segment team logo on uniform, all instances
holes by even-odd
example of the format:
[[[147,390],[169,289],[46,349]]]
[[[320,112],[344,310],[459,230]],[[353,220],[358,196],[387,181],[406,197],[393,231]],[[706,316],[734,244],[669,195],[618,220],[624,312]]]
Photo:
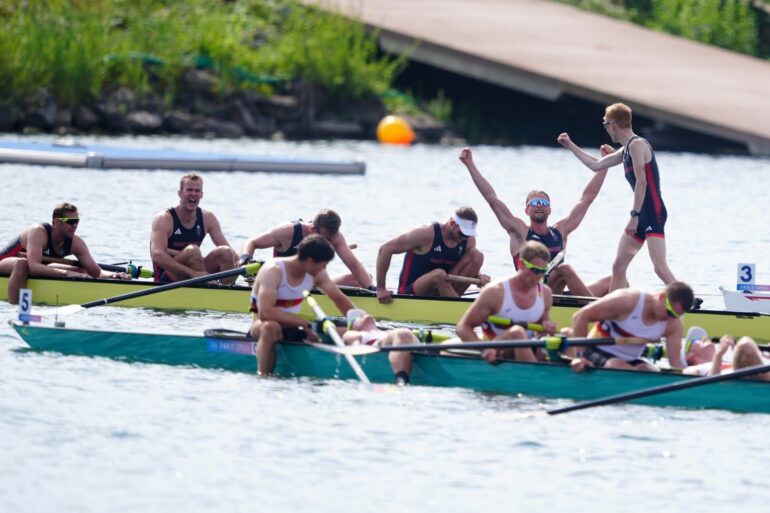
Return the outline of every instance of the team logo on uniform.
[[[174,235],[182,235],[180,227],[179,229],[178,227],[174,233]]]
[[[196,235],[199,236],[201,235],[201,230],[200,225],[197,225],[196,223]]]
[[[435,252],[441,252],[442,250],[441,251],[441,246],[439,245],[433,248],[434,253]]]
[[[647,226],[645,230],[645,232],[649,232],[653,230],[654,229],[650,226]]]

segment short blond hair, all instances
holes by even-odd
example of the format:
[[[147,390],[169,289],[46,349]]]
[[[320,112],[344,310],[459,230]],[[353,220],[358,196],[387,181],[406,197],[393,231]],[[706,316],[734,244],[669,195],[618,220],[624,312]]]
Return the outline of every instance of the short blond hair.
[[[519,255],[521,259],[531,262],[534,258],[541,258],[547,262],[550,261],[550,251],[545,245],[538,241],[530,240],[523,245]]]
[[[189,180],[190,181],[199,181],[202,188],[203,181],[203,177],[198,174],[193,172],[185,175],[181,177],[180,182],[179,189],[181,192],[184,188],[184,183]]]
[[[539,194],[540,194],[544,195],[550,202],[550,198],[549,196],[545,191],[539,190],[530,190],[526,196],[525,205],[528,205],[530,199]]]
[[[632,109],[623,103],[616,103],[606,107],[605,114],[605,121],[611,121],[621,128],[631,128],[632,124]]]

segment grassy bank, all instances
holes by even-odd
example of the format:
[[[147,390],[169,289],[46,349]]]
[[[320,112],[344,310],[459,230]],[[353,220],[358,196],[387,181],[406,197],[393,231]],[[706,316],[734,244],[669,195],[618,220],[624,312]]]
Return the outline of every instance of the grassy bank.
[[[334,98],[356,98],[370,94],[381,96],[388,90],[403,61],[379,56],[375,38],[367,34],[361,24],[333,14],[316,11],[287,0],[48,0],[44,2],[7,0],[0,5],[0,90],[8,93],[0,101],[12,101],[43,88],[49,89],[63,106],[93,103],[107,90],[123,85],[140,94],[155,91],[170,104],[174,102],[181,73],[191,66],[208,66],[216,72],[220,92],[249,88],[269,94],[283,83],[300,77],[324,88]]]

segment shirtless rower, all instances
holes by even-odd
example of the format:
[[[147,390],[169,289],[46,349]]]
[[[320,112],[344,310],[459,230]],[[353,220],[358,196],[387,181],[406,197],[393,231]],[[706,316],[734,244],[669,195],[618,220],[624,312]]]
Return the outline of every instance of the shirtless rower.
[[[350,271],[350,274],[335,277],[333,281],[339,285],[351,286],[364,288],[375,291],[372,278],[352,251],[340,229],[341,223],[341,218],[336,212],[330,209],[322,209],[315,216],[312,223],[300,221],[283,224],[250,239],[244,243],[241,249],[241,265],[251,261],[254,251],[258,249],[273,248],[273,257],[280,257],[296,255],[298,243],[307,236],[316,233],[321,235],[330,242],[335,252]]]
[[[489,281],[489,277],[479,274],[484,258],[483,253],[476,248],[476,227],[478,219],[475,211],[470,207],[459,207],[450,218],[443,223],[434,222],[430,224],[418,226],[391,239],[379,248],[376,267],[377,286],[376,291],[378,299],[381,303],[391,303],[393,293],[386,288],[386,277],[393,254],[405,253],[398,288],[398,294],[435,295],[446,297],[458,297],[468,288],[470,282],[461,278],[473,278],[482,286]]]
[[[505,204],[497,195],[494,189],[478,169],[473,160],[473,156],[470,148],[465,148],[460,151],[459,159],[467,168],[475,185],[489,205],[501,225],[508,234],[510,239],[509,247],[516,269],[520,269],[519,252],[526,240],[534,240],[545,244],[550,251],[550,260],[566,247],[568,236],[577,229],[600,190],[606,175],[606,169],[596,173],[586,186],[580,199],[567,216],[552,225],[548,225],[548,218],[551,212],[551,199],[545,191],[533,190],[527,193],[524,212],[530,218],[529,226],[521,219],[513,214]],[[588,285],[584,283],[573,268],[567,264],[560,264],[550,272],[547,282],[555,294],[561,294],[566,287],[573,295],[588,296],[600,296],[606,294],[609,284],[609,276]],[[612,149],[608,146],[602,149],[603,153]]]
[[[80,218],[76,205],[68,203],[61,203],[54,208],[51,222],[37,224],[25,230],[0,251],[0,273],[10,273],[8,288],[8,303],[18,304],[20,289],[24,287],[28,276],[71,277],[131,280],[130,276],[125,273],[103,271],[94,260],[85,242],[75,234],[79,224]],[[80,267],[44,263],[44,257],[64,258],[69,255],[75,255]],[[20,252],[26,252],[26,257],[19,256]]]
[[[664,336],[666,340],[666,350],[671,367],[680,369],[684,367],[681,352],[682,337],[684,332],[681,316],[692,308],[694,297],[692,289],[686,284],[681,282],[672,282],[664,291],[654,294],[632,289],[619,289],[583,307],[574,314],[572,320],[573,336],[577,338],[584,337],[599,338],[603,337],[638,338],[657,343]],[[580,373],[587,367],[599,367],[615,369],[657,371],[656,367],[641,359],[646,348],[644,344],[594,347],[584,348],[582,355],[572,361],[572,369]]]
[[[319,340],[312,330],[310,321],[298,315],[304,298],[304,292],[316,287],[329,296],[343,316],[355,306],[331,280],[326,271],[326,265],[334,258],[334,251],[330,243],[320,234],[311,234],[300,241],[295,255],[288,257],[277,257],[265,263],[258,272],[253,285],[251,295],[251,309],[256,315],[248,334],[258,340],[257,353],[259,375],[266,375],[273,372],[276,358],[274,345],[281,340]]]
[[[523,244],[520,253],[521,266],[515,275],[491,283],[482,289],[479,295],[457,324],[456,333],[463,342],[478,342],[479,338],[475,331],[480,325],[487,340],[512,340],[532,338],[533,334],[520,325],[501,327],[494,324],[488,319],[492,316],[507,320],[513,323],[536,323],[542,325],[546,333],[554,333],[557,327],[550,318],[550,309],[552,305],[552,296],[550,288],[540,282],[549,261],[550,253],[546,246],[536,241],[528,241]],[[539,361],[531,348],[520,348],[511,350],[485,349],[482,354],[487,362],[494,363],[501,358],[513,358],[518,361],[531,362]]]
[[[382,330],[377,327],[375,319],[363,310],[355,309],[347,311],[347,319],[348,329],[342,337],[345,344],[359,344],[383,346],[412,345],[420,342],[411,330],[404,328]],[[389,353],[389,360],[395,376],[396,384],[405,385],[409,383],[412,365],[412,354],[408,351],[394,351]]]
[[[159,212],[153,219],[150,248],[156,282],[172,282],[232,269],[236,266],[238,259],[237,253],[229,244],[221,229],[219,221],[213,213],[198,206],[203,196],[203,178],[194,172],[180,178],[179,197],[179,204]],[[204,257],[199,247],[208,234],[216,247]],[[227,283],[233,283],[237,277],[222,280]]]

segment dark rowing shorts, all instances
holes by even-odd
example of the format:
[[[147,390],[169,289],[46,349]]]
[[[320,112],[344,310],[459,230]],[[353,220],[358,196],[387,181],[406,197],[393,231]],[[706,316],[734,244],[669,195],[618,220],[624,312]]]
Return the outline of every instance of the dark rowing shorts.
[[[632,236],[635,240],[641,244],[649,237],[655,237],[664,238],[664,228],[667,218],[667,213],[664,207],[659,216],[652,212],[648,212],[644,208],[638,217],[638,224],[637,229]]]
[[[595,368],[603,368],[610,358],[620,358],[615,355],[609,353],[597,347],[587,347],[583,352],[582,356],[592,363]],[[646,362],[640,359],[635,359],[630,361],[626,361],[630,366],[635,366]]]
[[[414,283],[415,282],[408,284],[407,286],[403,288],[399,288],[397,292],[399,294],[411,295],[415,295],[414,288],[413,289]]]
[[[306,333],[303,327],[282,327],[282,340],[288,342],[303,342],[306,338]]]

